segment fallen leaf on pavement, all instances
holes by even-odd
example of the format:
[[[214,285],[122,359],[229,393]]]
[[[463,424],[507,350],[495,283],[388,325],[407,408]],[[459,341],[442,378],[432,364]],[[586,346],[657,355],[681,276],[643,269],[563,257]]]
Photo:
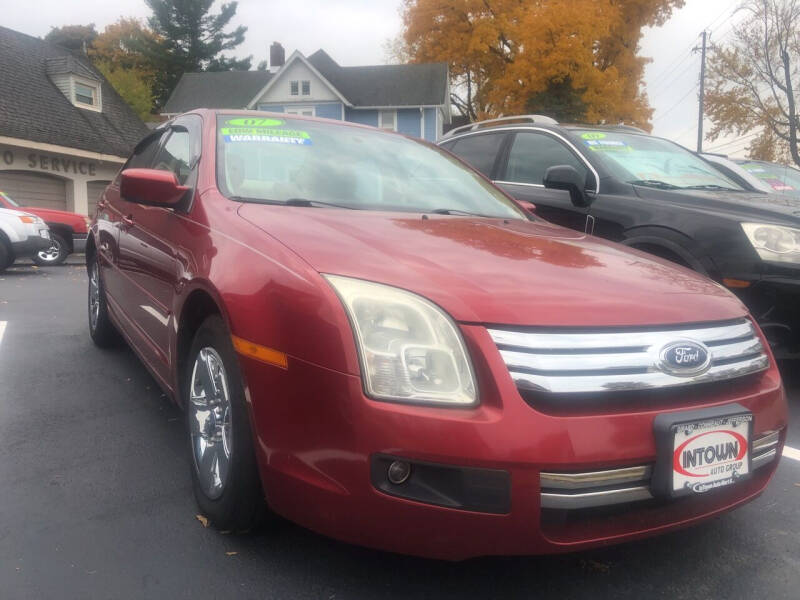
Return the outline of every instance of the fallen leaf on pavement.
[[[227,554],[225,555],[230,556],[236,555],[239,553],[236,551],[229,551],[225,553]]]
[[[204,527],[208,527],[209,523],[209,522],[208,518],[202,515],[198,514],[196,516],[197,520],[201,522]]]

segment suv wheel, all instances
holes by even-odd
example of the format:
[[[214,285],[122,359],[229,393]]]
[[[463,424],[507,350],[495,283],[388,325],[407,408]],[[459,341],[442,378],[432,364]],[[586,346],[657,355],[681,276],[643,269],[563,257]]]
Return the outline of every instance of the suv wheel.
[[[197,331],[189,353],[182,388],[188,424],[188,434],[192,458],[192,477],[195,496],[201,510],[218,529],[240,531],[248,530],[258,524],[265,511],[265,503],[258,472],[247,405],[245,401],[244,389],[230,335],[222,319],[217,315],[206,319]]]
[[[33,257],[33,261],[40,266],[53,266],[62,264],[66,259],[68,255],[68,247],[64,239],[59,235],[51,232],[51,240],[52,244],[49,248],[40,251]]]
[[[93,257],[89,265],[88,306],[89,329],[91,338],[97,346],[104,348],[112,347],[118,343],[119,335],[108,315],[105,293],[99,268],[99,258]]]

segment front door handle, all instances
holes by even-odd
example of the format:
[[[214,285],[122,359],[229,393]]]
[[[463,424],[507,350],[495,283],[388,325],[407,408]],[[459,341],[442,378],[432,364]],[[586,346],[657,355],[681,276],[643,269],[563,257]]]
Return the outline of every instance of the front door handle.
[[[134,220],[132,216],[128,215],[129,216],[124,216],[122,217],[122,221],[125,225],[130,227],[134,225]]]

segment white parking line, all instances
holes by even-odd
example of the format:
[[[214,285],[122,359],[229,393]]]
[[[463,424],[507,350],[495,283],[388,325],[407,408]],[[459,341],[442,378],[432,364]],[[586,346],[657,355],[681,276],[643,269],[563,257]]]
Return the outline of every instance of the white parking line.
[[[2,344],[2,341],[6,326],[7,322],[5,321],[0,321],[0,344]]]
[[[788,446],[784,446],[783,453],[783,457],[790,458],[795,460],[800,461],[800,450]]]

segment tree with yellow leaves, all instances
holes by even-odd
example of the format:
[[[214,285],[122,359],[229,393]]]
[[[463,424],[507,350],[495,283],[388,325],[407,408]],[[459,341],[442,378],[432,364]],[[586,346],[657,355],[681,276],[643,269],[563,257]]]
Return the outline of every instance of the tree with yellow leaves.
[[[800,0],[751,0],[740,6],[745,16],[732,30],[729,40],[724,44],[715,46],[709,60],[707,90],[705,99],[706,111],[714,124],[707,138],[713,140],[723,134],[733,134],[751,138],[748,148],[750,158],[800,165],[800,108],[795,95],[800,85]]]
[[[614,123],[623,122],[648,127],[652,111],[641,88],[645,59],[636,55],[644,26],[663,24],[673,9],[684,5],[682,0],[403,0],[402,51],[416,62],[448,62],[451,76],[452,102],[461,113],[473,120],[489,116],[527,112],[545,112],[559,119]]]

